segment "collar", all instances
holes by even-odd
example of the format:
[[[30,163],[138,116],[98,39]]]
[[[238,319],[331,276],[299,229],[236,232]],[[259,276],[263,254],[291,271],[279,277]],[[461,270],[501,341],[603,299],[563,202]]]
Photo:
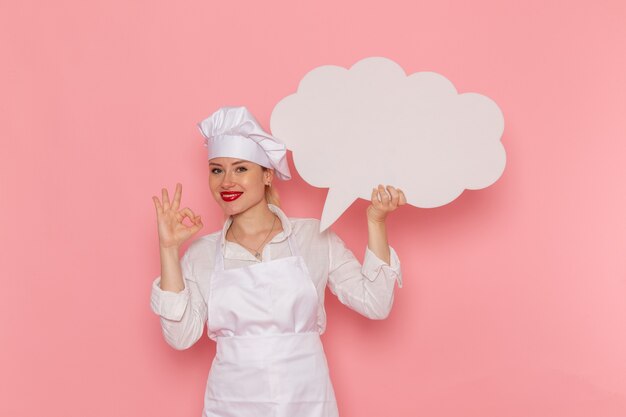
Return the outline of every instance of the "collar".
[[[292,230],[291,222],[284,212],[278,207],[272,204],[268,203],[269,210],[276,214],[278,218],[281,223],[283,230],[271,239],[268,243],[277,243],[283,241],[291,234]],[[225,222],[222,229],[221,234],[221,239],[220,243],[222,248],[224,248],[226,244],[225,236],[228,229],[232,223],[232,216],[229,216]]]

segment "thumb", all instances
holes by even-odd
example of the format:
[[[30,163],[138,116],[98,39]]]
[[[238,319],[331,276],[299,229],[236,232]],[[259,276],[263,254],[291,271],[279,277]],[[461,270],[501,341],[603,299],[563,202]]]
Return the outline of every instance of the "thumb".
[[[407,201],[406,197],[402,191],[400,191],[399,205],[403,205],[407,203]]]

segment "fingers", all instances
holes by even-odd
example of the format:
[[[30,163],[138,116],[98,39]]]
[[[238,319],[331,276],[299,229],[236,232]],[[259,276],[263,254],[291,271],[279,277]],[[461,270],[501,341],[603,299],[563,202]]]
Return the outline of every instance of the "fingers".
[[[390,196],[385,188],[382,184],[378,184],[378,194],[380,195],[380,199],[383,204],[384,205],[388,205],[391,199]]]
[[[401,189],[388,185],[386,187],[380,184],[372,190],[372,203],[375,207],[390,210],[395,210],[398,206],[406,204],[406,197]]]
[[[170,202],[169,196],[168,192],[166,188],[162,188],[162,210],[169,210],[170,208],[177,211],[180,204],[182,193],[182,184],[177,182],[175,189],[174,197],[172,202]]]
[[[182,192],[182,184],[178,183],[176,185],[175,192],[171,208],[177,211],[180,204]]]
[[[166,188],[162,188],[162,200],[163,210],[169,210],[170,206],[170,203],[168,193]]]
[[[194,228],[193,226],[194,233],[202,228],[203,226],[200,216],[198,215],[195,219],[194,224]]]
[[[152,196],[152,199],[154,203],[157,214],[157,217],[162,214],[163,208],[157,196]]]
[[[372,189],[371,200],[372,204],[376,207],[378,207],[380,203],[380,200],[378,196],[378,190],[376,187]]]
[[[372,195],[372,204],[377,208],[383,209],[384,207],[384,197],[386,193],[383,187],[382,189],[380,184],[379,186],[373,188]]]
[[[185,217],[189,218],[193,224],[193,226],[191,226],[192,233],[194,233],[201,229],[203,226],[200,216],[196,216],[191,209],[187,208],[185,208],[178,213],[181,214]],[[181,221],[182,223],[182,218]]]
[[[373,202],[379,203],[383,203],[386,199],[384,198],[389,199],[389,197],[385,190],[385,189],[382,185],[378,185],[378,186],[373,188],[372,197]]]
[[[407,203],[407,200],[405,195],[402,190],[398,189],[399,195],[400,193],[399,201],[399,205],[403,205]]]
[[[390,195],[390,206],[395,209],[398,205],[399,199],[399,193],[395,187],[391,186],[387,186],[387,190]]]
[[[196,216],[191,209],[186,207],[178,212],[182,215],[181,219],[182,221],[182,218],[187,217],[194,223],[197,216]]]

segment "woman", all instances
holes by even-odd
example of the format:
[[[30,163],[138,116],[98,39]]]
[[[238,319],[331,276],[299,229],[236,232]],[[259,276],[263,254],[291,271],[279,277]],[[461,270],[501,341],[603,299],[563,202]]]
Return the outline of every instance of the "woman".
[[[175,349],[186,349],[199,340],[206,322],[209,337],[217,342],[216,352],[207,381],[203,416],[272,416],[307,417],[338,416],[338,411],[323,349],[319,336],[325,330],[324,291],[327,284],[343,304],[372,319],[384,319],[392,307],[395,282],[401,287],[400,265],[395,251],[388,245],[385,224],[386,216],[407,201],[401,190],[380,185],[372,190],[372,204],[367,208],[368,244],[362,266],[337,235],[328,229],[320,234],[318,219],[288,218],[281,209],[272,182],[276,178],[290,180],[284,144],[264,131],[245,107],[223,107],[199,124],[209,151],[209,183],[210,191],[227,218],[221,231],[202,236],[192,243],[179,261],[178,254],[180,245],[203,227],[200,217],[188,208],[180,209],[182,186],[178,183],[171,203],[166,189],[162,189],[162,201],[153,195],[157,215],[161,260],[161,274],[152,285],[151,308],[159,315],[165,340]],[[182,222],[186,216],[193,224],[189,227]]]

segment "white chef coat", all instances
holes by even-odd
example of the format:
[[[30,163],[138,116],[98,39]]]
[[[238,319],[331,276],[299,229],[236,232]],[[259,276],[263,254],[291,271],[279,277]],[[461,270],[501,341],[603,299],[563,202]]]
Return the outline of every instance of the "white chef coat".
[[[324,305],[324,294],[326,284],[344,305],[371,319],[383,319],[387,317],[392,307],[395,283],[402,287],[400,263],[395,250],[390,246],[390,265],[385,263],[366,247],[363,266],[340,238],[330,229],[319,233],[319,220],[311,218],[288,218],[282,210],[274,205],[268,203],[268,208],[279,217],[283,228],[263,249],[261,261],[266,261],[291,256],[287,236],[293,233],[309,271],[318,294],[317,328],[321,335],[326,329],[326,316]],[[164,338],[169,345],[180,350],[190,347],[201,337],[207,316],[207,305],[205,297],[214,267],[216,243],[220,235],[219,231],[198,238],[191,243],[181,259],[181,266],[185,287],[181,292],[164,291],[160,287],[160,275],[153,281],[151,295],[151,308],[160,318]],[[221,244],[224,252],[224,269],[236,268],[260,262],[246,248],[222,238]],[[222,230],[224,236],[233,220],[229,216]],[[216,340],[214,336],[209,334],[210,339]]]

